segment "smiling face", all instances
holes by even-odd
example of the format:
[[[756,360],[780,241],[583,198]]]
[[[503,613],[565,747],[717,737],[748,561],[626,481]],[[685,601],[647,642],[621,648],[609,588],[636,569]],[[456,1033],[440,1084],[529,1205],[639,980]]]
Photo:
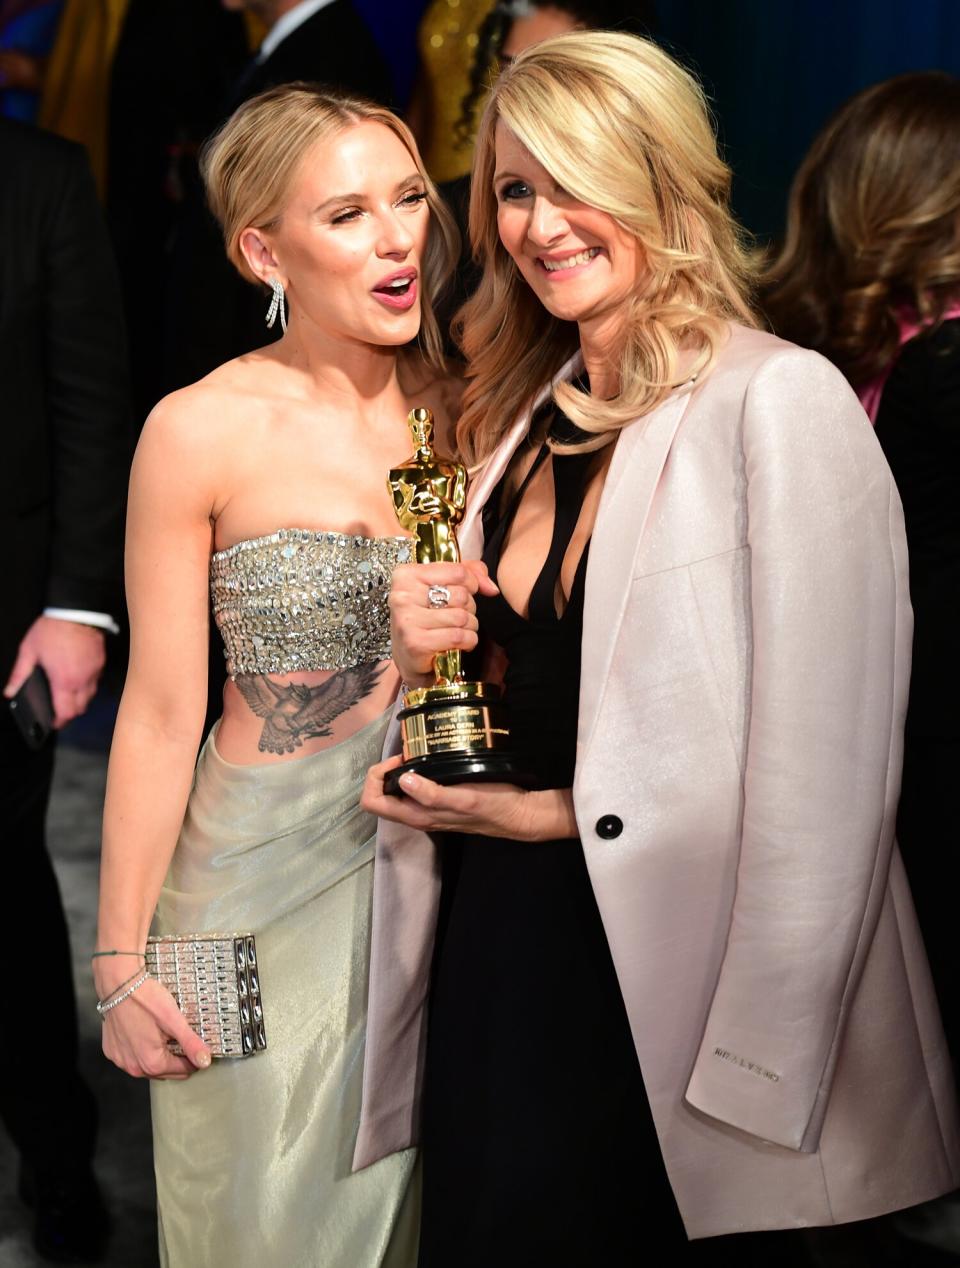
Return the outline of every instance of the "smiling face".
[[[496,128],[496,161],[494,179],[498,229],[501,242],[545,308],[555,317],[583,325],[603,321],[616,322],[637,289],[643,273],[644,261],[641,244],[607,213],[578,200],[564,190],[502,121]]]
[[[411,155],[399,137],[380,122],[361,121],[316,144],[305,156],[280,217],[270,227],[243,230],[239,243],[253,271],[268,284],[277,277],[286,287],[291,312],[291,327],[303,336],[309,327],[329,337],[368,344],[398,346],[417,336],[421,317],[421,274],[430,221],[424,182]]]

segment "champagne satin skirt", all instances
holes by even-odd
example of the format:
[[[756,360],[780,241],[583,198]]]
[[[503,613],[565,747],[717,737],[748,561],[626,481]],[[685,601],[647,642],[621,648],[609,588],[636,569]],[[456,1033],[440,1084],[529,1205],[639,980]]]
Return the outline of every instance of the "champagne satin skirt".
[[[412,1151],[393,1155],[353,1175],[350,1167],[360,1108],[370,932],[374,821],[357,806],[366,769],[380,758],[386,714],[336,746],[299,760],[267,766],[238,766],[222,760],[215,747],[215,730],[201,752],[180,840],[157,908],[156,933],[248,931],[256,935],[268,1049],[244,1060],[221,1059],[184,1082],[154,1082],[151,1087],[161,1262],[167,1268],[410,1268],[416,1262],[417,1211]]]

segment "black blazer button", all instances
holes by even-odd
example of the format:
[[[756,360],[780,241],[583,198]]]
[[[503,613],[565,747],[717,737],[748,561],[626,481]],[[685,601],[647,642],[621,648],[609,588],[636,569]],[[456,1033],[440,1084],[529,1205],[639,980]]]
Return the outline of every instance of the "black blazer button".
[[[623,832],[623,825],[622,821],[618,816],[612,815],[606,815],[599,819],[596,824],[596,830],[597,834],[601,839],[610,840],[617,838]]]

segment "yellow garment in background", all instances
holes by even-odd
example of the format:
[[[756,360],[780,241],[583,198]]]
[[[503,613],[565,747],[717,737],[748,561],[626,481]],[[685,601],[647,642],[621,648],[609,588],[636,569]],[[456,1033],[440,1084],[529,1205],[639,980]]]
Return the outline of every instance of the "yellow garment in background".
[[[107,167],[109,94],[113,59],[130,0],[66,0],[54,46],[47,67],[38,120],[40,126],[85,145],[101,199],[106,189]]]
[[[423,16],[418,31],[418,43],[425,82],[431,105],[431,130],[424,157],[429,172],[436,182],[453,180],[469,172],[471,166],[473,138],[461,143],[456,127],[461,112],[462,102],[470,87],[469,74],[477,50],[479,30],[484,20],[494,7],[496,0],[432,0]]]
[[[246,8],[243,12],[243,17],[248,46],[251,52],[257,50],[262,42],[269,28],[263,20]]]

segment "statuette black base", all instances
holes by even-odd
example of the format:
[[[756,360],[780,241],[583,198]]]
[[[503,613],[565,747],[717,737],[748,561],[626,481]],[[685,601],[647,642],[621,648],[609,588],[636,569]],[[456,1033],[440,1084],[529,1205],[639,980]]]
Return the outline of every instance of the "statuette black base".
[[[483,752],[435,753],[413,758],[387,773],[384,782],[385,794],[396,796],[403,795],[403,790],[399,783],[400,777],[407,772],[413,772],[444,786],[462,783],[502,782],[520,787],[529,787],[531,782],[518,757],[510,752]]]
[[[521,761],[511,747],[501,686],[493,683],[467,682],[459,680],[408,690],[404,697],[404,707],[398,715],[404,764],[387,774],[384,783],[385,793],[401,796],[400,778],[404,773],[414,772],[443,785],[471,782],[504,782],[523,787],[530,786]]]

